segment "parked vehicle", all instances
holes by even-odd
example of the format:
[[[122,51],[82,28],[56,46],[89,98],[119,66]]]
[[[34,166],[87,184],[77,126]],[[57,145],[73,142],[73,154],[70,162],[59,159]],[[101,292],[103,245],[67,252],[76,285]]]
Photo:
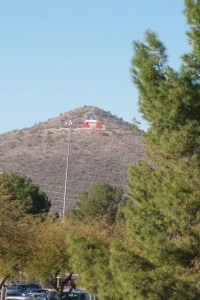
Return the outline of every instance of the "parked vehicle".
[[[10,290],[25,290],[32,289],[41,288],[41,286],[39,284],[35,283],[16,283],[12,285],[9,289]]]
[[[7,297],[11,297],[24,296],[23,294],[23,290],[9,290],[8,288],[7,293]]]
[[[7,290],[7,297],[20,296],[26,296],[26,292],[31,290],[32,289],[37,289],[35,288],[39,289],[40,288],[41,290],[41,286],[39,284],[35,283],[17,283],[13,285]]]
[[[69,290],[64,290],[63,293],[63,299],[72,300],[89,300],[89,293],[86,291],[77,289],[73,289],[69,294]],[[56,291],[52,291],[50,292],[50,296],[49,300],[58,300],[58,293],[57,295]],[[67,299],[66,297],[67,295]]]
[[[24,292],[25,295],[30,297],[33,300],[33,299],[38,300],[49,300],[50,293],[49,290],[43,289],[30,289],[32,290],[28,290]]]

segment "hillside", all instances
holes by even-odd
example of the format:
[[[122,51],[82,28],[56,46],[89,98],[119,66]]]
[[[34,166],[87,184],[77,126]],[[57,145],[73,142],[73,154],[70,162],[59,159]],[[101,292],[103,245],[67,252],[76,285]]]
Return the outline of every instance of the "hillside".
[[[69,157],[68,158],[67,205],[72,207],[77,199],[79,191],[87,189],[90,185],[98,180],[103,180],[114,186],[122,186],[126,189],[128,167],[140,159],[144,159],[144,153],[141,140],[142,136],[140,131],[135,132],[130,128],[130,124],[115,116],[96,107],[91,107],[85,106],[62,114],[45,122],[37,124],[32,127],[5,133],[0,135],[0,172],[17,172],[25,175],[30,178],[44,190],[52,202],[51,212],[62,212],[64,195],[64,188],[69,138],[69,129],[66,122],[73,119]],[[86,114],[91,111],[95,113],[96,118],[101,124],[105,125],[105,129],[83,129],[81,127],[85,120]]]

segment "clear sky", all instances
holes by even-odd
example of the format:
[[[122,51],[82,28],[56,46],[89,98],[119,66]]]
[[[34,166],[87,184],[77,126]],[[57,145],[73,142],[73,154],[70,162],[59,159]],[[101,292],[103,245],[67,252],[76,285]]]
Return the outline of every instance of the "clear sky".
[[[86,105],[96,106],[130,122],[135,118],[141,122],[141,128],[146,129],[146,125],[138,111],[137,103],[138,95],[136,87],[131,83],[130,67],[131,58],[133,53],[132,44],[133,40],[143,40],[145,30],[150,29],[156,32],[159,38],[166,46],[169,57],[169,64],[177,70],[180,63],[180,56],[184,53],[190,51],[185,33],[188,29],[186,25],[186,20],[182,12],[184,8],[184,0],[47,0],[0,0],[0,133],[32,126],[36,123],[48,120],[70,110]]]

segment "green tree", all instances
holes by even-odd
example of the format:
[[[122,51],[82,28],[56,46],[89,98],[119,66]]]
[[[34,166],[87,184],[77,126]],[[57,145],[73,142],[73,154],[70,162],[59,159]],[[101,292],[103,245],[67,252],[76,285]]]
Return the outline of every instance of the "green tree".
[[[69,258],[67,250],[67,232],[65,227],[61,219],[50,216],[47,216],[39,225],[37,229],[37,234],[34,241],[34,247],[31,258],[27,267],[27,272],[30,276],[38,278],[44,282],[49,283],[55,288],[60,292],[58,288],[57,281],[57,276],[64,277],[67,272],[72,273],[68,262]]]
[[[129,188],[128,192],[129,200],[124,210],[125,218],[125,225],[122,234],[122,244],[115,240],[111,247],[110,263],[116,281],[120,284],[122,291],[127,294],[126,299],[166,299],[186,300],[200,299],[199,279],[200,265],[200,179],[200,83],[199,79],[200,71],[200,1],[185,0],[185,14],[191,29],[188,35],[191,46],[191,53],[182,56],[182,65],[178,73],[167,65],[167,56],[165,47],[158,39],[155,33],[148,31],[145,36],[145,42],[134,42],[134,55],[132,61],[132,70],[133,80],[139,91],[139,106],[144,118],[149,122],[149,129],[144,136],[145,146],[151,162],[138,162],[135,166],[131,166],[129,172]]]
[[[24,176],[15,173],[9,174],[3,172],[0,176],[0,241],[1,239],[0,248],[0,273],[3,278],[19,276],[19,272],[24,271],[29,260],[32,254],[32,251],[34,247],[34,241],[38,227],[45,218],[45,213],[41,220],[38,216],[43,212],[48,212],[51,204],[46,195],[40,191],[39,186],[34,184]]]
[[[21,211],[15,202],[10,201],[4,197],[0,197],[0,260],[0,275],[4,278],[19,276],[19,272],[24,270],[28,261],[32,254],[32,250],[33,242],[35,238],[36,230],[36,219],[31,215],[21,215]]]
[[[119,284],[123,283],[122,291],[128,292],[127,299],[131,299],[133,295],[137,299],[198,299],[199,295],[198,287],[199,269],[199,229],[198,218],[200,205],[199,198],[199,184],[194,182],[196,175],[193,171],[182,167],[180,172],[175,173],[168,169],[155,168],[144,162],[138,162],[138,164],[130,168],[130,184],[129,193],[130,201],[124,209],[126,225],[122,234],[122,239],[112,244],[110,261],[111,261],[113,271]]]
[[[121,208],[125,201],[123,189],[119,188],[114,188],[105,182],[99,181],[94,184],[86,191],[79,194],[80,200],[73,210],[67,214],[65,221],[67,223],[70,264],[75,272],[79,273],[80,277],[77,283],[83,286],[98,297],[99,300],[107,300],[116,298],[120,300],[124,299],[117,291],[118,287],[116,285],[111,271],[109,266],[110,254],[110,246],[113,240],[115,233],[115,221],[119,218],[118,209]]]
[[[80,250],[77,243],[73,253],[71,253],[70,236],[75,234],[77,231],[77,224],[70,221],[67,222],[58,218],[49,216],[41,223],[40,223],[37,229],[37,235],[34,242],[34,248],[32,252],[31,258],[26,266],[26,271],[30,278],[39,278],[44,284],[48,284],[56,290],[59,300],[63,299],[63,292],[66,285],[69,287],[68,295],[75,286],[75,283],[72,276],[73,276],[74,272],[80,273],[81,268],[74,268],[74,264],[70,263],[71,256],[79,256],[78,266],[82,266],[84,263],[84,259],[80,258],[82,252],[80,251],[83,247],[83,243]],[[65,299],[68,299],[66,295],[65,293]],[[88,265],[87,269],[88,271],[89,267]]]
[[[119,297],[116,291],[116,287],[109,265],[110,252],[109,251],[110,245],[113,239],[114,229],[114,225],[107,222],[105,218],[99,219],[94,219],[87,222],[78,221],[68,217],[66,220],[68,231],[68,251],[70,259],[69,260],[71,266],[74,272],[79,274],[80,276],[77,281],[78,285],[83,287],[97,296],[99,300],[117,299],[122,300],[123,298]]]
[[[35,184],[29,179],[22,175],[15,173],[2,173],[0,176],[0,193],[1,197],[9,198],[13,201],[17,201],[18,204],[23,212],[27,214],[39,214],[43,212],[48,212],[51,206],[51,203],[47,196],[44,192],[40,190],[39,186]]]
[[[79,194],[79,200],[75,207],[72,211],[73,216],[78,219],[83,221],[84,220],[100,218],[104,217],[111,222],[114,222],[119,205],[123,202],[124,198],[124,193],[122,189],[118,187],[113,187],[109,184],[102,181],[98,181],[91,186],[87,191],[84,191]]]

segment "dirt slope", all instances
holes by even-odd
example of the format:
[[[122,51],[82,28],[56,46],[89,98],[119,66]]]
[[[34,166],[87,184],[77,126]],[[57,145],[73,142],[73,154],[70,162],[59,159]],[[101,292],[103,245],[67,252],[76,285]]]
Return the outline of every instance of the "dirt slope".
[[[85,106],[62,114],[45,122],[37,124],[32,127],[5,133],[0,135],[0,172],[16,172],[21,173],[32,179],[34,183],[36,183],[45,191],[52,202],[52,206],[51,211],[62,213],[64,194],[64,188],[67,160],[68,156],[67,204],[67,206],[73,206],[78,196],[78,192],[87,189],[90,185],[98,180],[103,180],[114,186],[122,186],[126,189],[128,167],[140,159],[144,159],[144,153],[142,143],[142,133],[139,131],[134,131],[130,128],[130,124],[115,116],[96,107],[91,107]],[[86,114],[92,110],[98,120],[106,129],[82,129],[81,125],[85,122]],[[71,138],[69,155],[68,157],[69,129],[65,123],[73,119],[73,125],[71,131]]]

